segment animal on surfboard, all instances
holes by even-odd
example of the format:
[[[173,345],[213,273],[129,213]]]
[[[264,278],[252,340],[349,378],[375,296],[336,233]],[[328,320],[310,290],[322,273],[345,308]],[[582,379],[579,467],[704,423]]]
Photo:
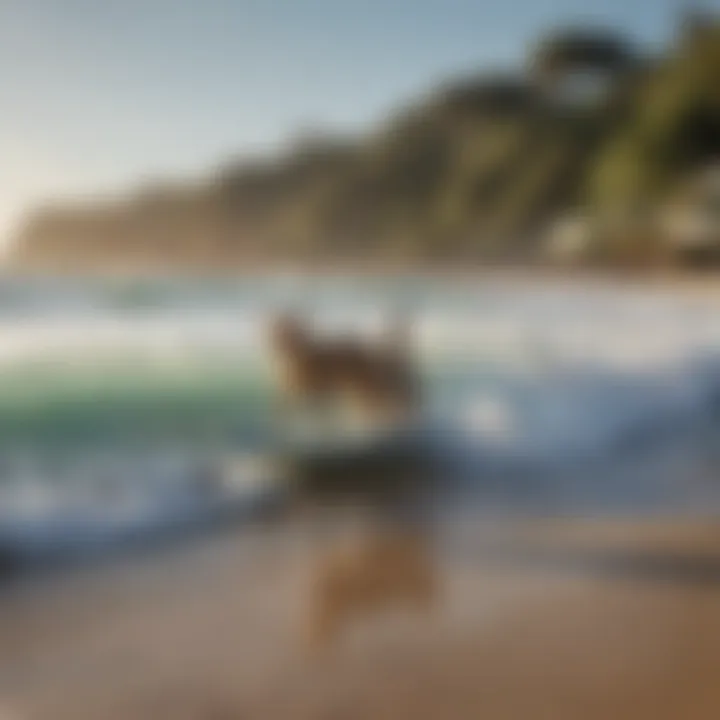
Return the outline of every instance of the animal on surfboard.
[[[347,336],[329,338],[321,337],[295,316],[284,314],[275,318],[270,327],[270,344],[280,369],[278,380],[280,393],[284,402],[297,406],[336,402],[345,403],[371,417],[384,418],[399,418],[408,416],[418,409],[419,401],[419,387],[410,348],[409,329],[406,324],[397,324],[380,345]]]

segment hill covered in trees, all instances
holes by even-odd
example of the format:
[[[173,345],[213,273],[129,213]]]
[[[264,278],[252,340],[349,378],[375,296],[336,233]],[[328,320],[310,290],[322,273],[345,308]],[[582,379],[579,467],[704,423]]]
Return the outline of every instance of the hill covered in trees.
[[[289,259],[473,260],[526,261],[540,256],[543,228],[562,214],[579,210],[597,217],[621,216],[662,201],[684,177],[720,157],[720,21],[699,16],[686,21],[669,47],[652,57],[618,33],[573,27],[550,34],[531,47],[525,67],[502,73],[471,75],[441,87],[358,138],[307,137],[274,158],[229,163],[193,186],[169,185],[142,189],[133,196],[81,206],[39,208],[28,217],[16,239],[11,259],[17,266],[68,269],[159,266],[221,267]]]

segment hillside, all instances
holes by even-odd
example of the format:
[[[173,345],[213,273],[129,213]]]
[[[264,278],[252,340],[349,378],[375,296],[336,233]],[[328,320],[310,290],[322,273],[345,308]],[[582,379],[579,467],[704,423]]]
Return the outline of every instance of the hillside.
[[[511,261],[529,261],[539,254],[542,229],[561,214],[579,208],[597,215],[626,212],[660,201],[685,175],[720,156],[720,23],[699,17],[686,24],[661,56],[647,57],[619,34],[572,28],[550,34],[532,48],[525,68],[499,74],[470,76],[442,87],[359,138],[308,137],[283,154],[263,161],[229,163],[193,187],[171,186],[142,189],[129,198],[73,207],[45,207],[32,212],[17,236],[11,261],[21,267],[83,269],[107,266],[224,266],[281,259],[344,259],[363,258],[425,260],[436,258]]]

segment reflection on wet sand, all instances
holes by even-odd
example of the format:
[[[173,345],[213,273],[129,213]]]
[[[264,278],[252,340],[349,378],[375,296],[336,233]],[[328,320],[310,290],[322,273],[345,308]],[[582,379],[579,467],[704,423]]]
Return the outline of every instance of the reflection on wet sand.
[[[422,619],[436,607],[441,591],[434,549],[433,509],[431,480],[419,452],[411,456],[395,457],[383,463],[374,463],[370,468],[353,464],[305,468],[297,497],[298,506],[311,513],[316,530],[310,559],[306,610],[303,622],[306,638],[314,648],[326,647],[360,627],[366,627],[376,620],[406,615]]]
[[[423,527],[394,527],[390,525],[371,528],[359,538],[319,553],[311,584],[309,629],[310,639],[314,644],[323,645],[338,638],[343,631],[362,620],[400,610],[428,612],[435,607],[440,589],[428,529]]]

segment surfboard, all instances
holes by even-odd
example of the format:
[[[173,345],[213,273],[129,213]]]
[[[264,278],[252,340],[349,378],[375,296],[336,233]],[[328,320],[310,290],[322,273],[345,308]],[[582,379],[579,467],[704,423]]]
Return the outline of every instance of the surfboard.
[[[284,418],[278,427],[278,445],[281,457],[292,466],[313,467],[339,466],[392,459],[411,452],[422,443],[423,425],[420,418],[411,417],[389,421],[367,420],[332,414],[319,416],[308,411],[291,417]]]

